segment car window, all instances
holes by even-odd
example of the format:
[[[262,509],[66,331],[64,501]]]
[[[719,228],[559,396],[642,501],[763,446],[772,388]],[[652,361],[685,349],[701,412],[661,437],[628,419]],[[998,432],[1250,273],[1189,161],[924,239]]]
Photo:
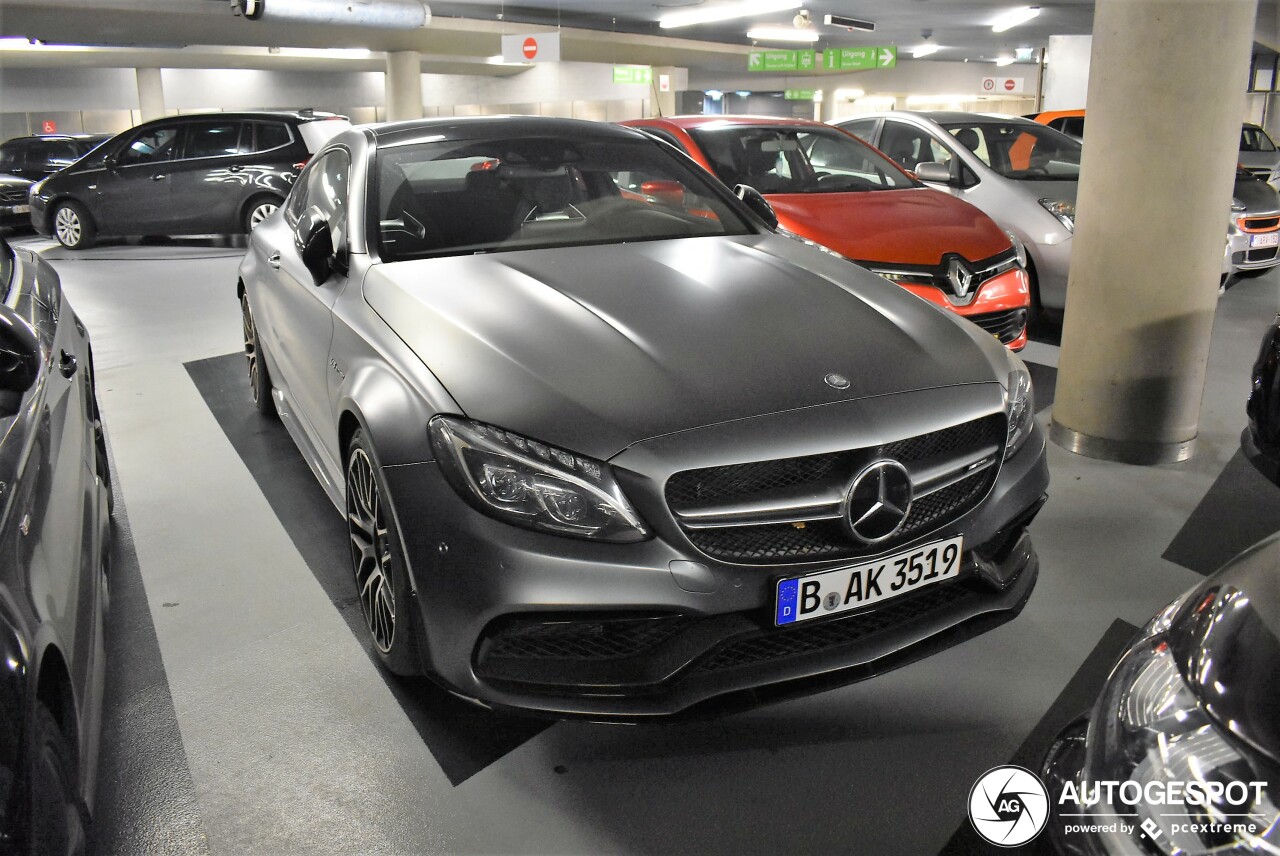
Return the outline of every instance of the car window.
[[[180,127],[175,125],[150,128],[133,137],[117,159],[121,165],[131,165],[172,160],[175,155],[179,137]]]
[[[869,191],[913,187],[915,183],[891,163],[863,142],[838,129],[819,126],[775,126],[720,125],[689,130],[691,135],[723,182],[730,186],[746,184],[765,194]]]
[[[378,217],[376,241],[384,261],[429,256],[747,233],[754,231],[704,172],[688,165],[665,146],[648,139],[570,140],[556,137],[418,142],[378,150],[374,197]]]
[[[340,149],[331,150],[311,165],[298,181],[305,181],[305,187],[296,207],[292,198],[289,207],[290,213],[297,217],[312,207],[317,207],[327,220],[330,226],[335,252],[341,252],[346,246],[349,158],[346,152]]]
[[[949,166],[953,156],[949,149],[923,130],[902,122],[886,121],[881,134],[880,150],[904,168],[913,170],[922,162],[937,162]]]
[[[962,145],[969,149],[985,164],[1004,177],[1019,180],[1079,180],[1081,143],[1047,126],[1026,122],[989,122],[949,123],[943,126]]]
[[[72,164],[82,156],[81,148],[73,141],[49,141],[38,147],[32,147],[30,166],[35,169],[42,171],[56,171]]]
[[[843,129],[865,141],[871,143],[873,139],[878,118],[868,118],[870,119],[857,120],[839,124]]]
[[[1262,128],[1254,126],[1244,126],[1241,133],[1240,152],[1276,152],[1276,147],[1272,140]]]
[[[256,136],[252,142],[252,151],[257,152],[269,151],[288,145],[292,140],[292,136],[286,124],[271,122],[256,122],[251,124]]]
[[[0,147],[0,172],[10,172],[15,169],[22,169],[25,165],[25,147],[18,143],[7,143]]]
[[[186,159],[233,155],[248,151],[249,140],[242,140],[242,123],[234,121],[207,121],[188,124],[184,153]]]

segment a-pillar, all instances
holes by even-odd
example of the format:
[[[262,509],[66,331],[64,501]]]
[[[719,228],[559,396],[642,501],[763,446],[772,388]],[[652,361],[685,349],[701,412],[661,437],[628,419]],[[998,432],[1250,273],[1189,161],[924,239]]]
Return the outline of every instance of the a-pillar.
[[[1257,0],[1098,0],[1095,11],[1088,99],[1088,141],[1084,153],[1051,431],[1053,441],[1081,455],[1136,464],[1158,464],[1190,458],[1196,437],[1230,205]]]
[[[417,51],[399,51],[387,53],[386,92],[387,120],[392,121],[418,119],[424,117],[421,65],[421,57]]]
[[[166,110],[161,73],[160,68],[136,68],[136,77],[141,118],[144,122],[165,117]]]

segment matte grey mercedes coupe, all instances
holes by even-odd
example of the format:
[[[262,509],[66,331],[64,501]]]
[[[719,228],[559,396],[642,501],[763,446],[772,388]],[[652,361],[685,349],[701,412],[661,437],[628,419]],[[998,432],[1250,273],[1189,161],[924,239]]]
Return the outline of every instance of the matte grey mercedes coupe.
[[[333,139],[306,167],[283,208],[253,232],[238,284],[250,381],[259,409],[279,416],[348,525],[355,583],[377,655],[395,673],[426,673],[454,693],[487,706],[599,718],[639,718],[755,702],[858,680],[931,654],[1014,617],[1030,595],[1039,567],[1026,527],[1043,502],[1049,476],[1027,368],[990,334],[831,254],[773,230],[762,198],[742,200],[674,148],[631,129],[574,120],[485,116],[354,128]]]

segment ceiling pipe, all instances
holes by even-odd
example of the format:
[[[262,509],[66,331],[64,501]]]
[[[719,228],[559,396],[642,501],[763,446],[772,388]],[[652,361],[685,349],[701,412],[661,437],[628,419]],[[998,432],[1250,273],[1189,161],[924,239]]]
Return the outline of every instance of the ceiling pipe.
[[[410,30],[427,26],[431,20],[430,6],[420,0],[232,0],[232,12],[254,21],[301,23]]]

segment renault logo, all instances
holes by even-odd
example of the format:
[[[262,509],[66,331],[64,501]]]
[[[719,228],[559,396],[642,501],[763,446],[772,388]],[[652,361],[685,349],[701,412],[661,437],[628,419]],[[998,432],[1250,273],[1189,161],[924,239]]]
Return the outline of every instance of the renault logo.
[[[952,286],[954,294],[961,299],[968,297],[976,279],[976,274],[962,258],[952,257],[949,261],[947,267],[947,277]]]
[[[864,544],[874,544],[887,540],[899,532],[907,518],[913,498],[913,489],[909,473],[903,465],[893,460],[879,460],[867,466],[855,478],[846,498],[846,517],[853,535]]]

